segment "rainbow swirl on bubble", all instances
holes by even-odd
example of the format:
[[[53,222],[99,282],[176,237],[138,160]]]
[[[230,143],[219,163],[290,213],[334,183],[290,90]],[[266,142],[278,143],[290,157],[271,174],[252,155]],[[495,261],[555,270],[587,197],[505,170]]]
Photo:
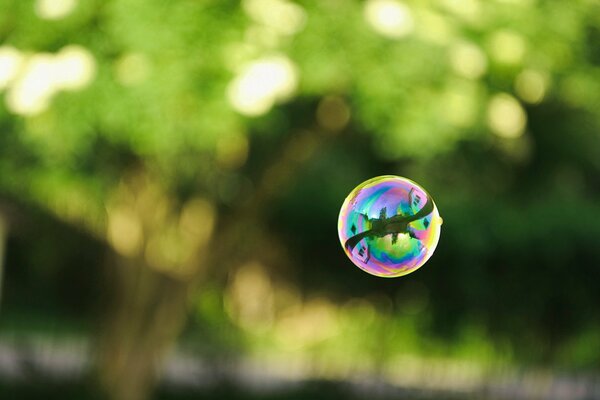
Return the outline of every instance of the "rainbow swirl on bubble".
[[[439,240],[442,221],[434,201],[425,190],[414,182],[405,178],[391,175],[372,178],[360,184],[347,196],[341,208],[338,223],[338,232],[341,244],[351,261],[364,271],[380,277],[396,277],[408,274],[419,268],[431,257]]]

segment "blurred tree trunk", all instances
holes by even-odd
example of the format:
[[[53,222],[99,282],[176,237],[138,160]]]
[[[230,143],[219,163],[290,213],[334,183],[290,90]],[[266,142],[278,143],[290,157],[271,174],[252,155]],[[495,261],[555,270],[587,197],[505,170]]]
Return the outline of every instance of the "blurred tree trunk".
[[[112,265],[111,284],[115,292],[110,296],[114,299],[99,337],[97,366],[99,379],[103,390],[111,400],[143,400],[149,398],[158,379],[162,360],[169,349],[175,342],[186,320],[188,294],[217,263],[221,267],[233,264],[253,250],[261,222],[260,213],[270,199],[286,185],[295,171],[308,160],[323,138],[318,132],[305,132],[290,139],[262,176],[251,199],[238,209],[219,221],[219,230],[212,234],[216,217],[214,208],[205,201],[194,200],[178,208],[165,192],[161,192],[152,180],[135,178],[125,186],[114,205],[108,207],[109,217],[108,239],[120,255]]]
[[[8,224],[5,219],[2,212],[0,210],[0,308],[2,303],[3,297],[3,290],[4,284],[3,286],[4,276],[4,263],[6,243],[7,238],[8,234]]]
[[[141,400],[149,398],[158,377],[161,362],[182,328],[186,314],[186,301],[190,283],[184,280],[175,279],[151,268],[142,261],[135,261],[119,258],[111,267],[111,282],[114,286],[113,301],[105,327],[103,327],[98,350],[98,363],[100,383],[108,397],[113,400]]]

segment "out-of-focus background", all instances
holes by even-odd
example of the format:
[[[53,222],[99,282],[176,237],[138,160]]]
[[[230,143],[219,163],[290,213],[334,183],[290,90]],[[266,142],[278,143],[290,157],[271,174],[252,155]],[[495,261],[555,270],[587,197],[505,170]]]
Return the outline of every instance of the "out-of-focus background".
[[[5,399],[316,399],[363,398],[600,399],[600,4],[596,1],[489,0],[367,1],[323,0],[178,0],[0,0],[0,398]],[[444,219],[440,244],[432,259],[416,273],[397,279],[376,278],[359,270],[345,257],[337,238],[337,215],[345,196],[360,182],[383,173],[409,177],[424,186],[433,196]]]

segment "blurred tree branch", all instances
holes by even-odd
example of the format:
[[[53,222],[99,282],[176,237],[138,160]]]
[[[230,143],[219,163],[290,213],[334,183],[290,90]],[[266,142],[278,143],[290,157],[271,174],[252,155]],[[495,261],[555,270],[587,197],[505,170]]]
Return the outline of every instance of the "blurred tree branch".
[[[200,218],[186,222],[186,207],[173,207],[174,199],[168,193],[160,191],[154,181],[145,175],[134,175],[123,189],[129,193],[127,199],[131,202],[129,212],[119,217],[110,216],[116,212],[109,207],[109,239],[117,250],[109,259],[112,273],[110,281],[114,286],[114,298],[102,330],[98,350],[98,367],[101,384],[113,400],[139,400],[147,398],[159,375],[161,362],[185,324],[190,290],[201,288],[207,275],[216,273],[223,278],[231,266],[241,261],[261,247],[261,213],[276,194],[285,189],[286,184],[327,138],[317,129],[290,136],[277,157],[266,168],[251,199],[238,207],[229,215],[213,215],[215,207],[206,205],[210,211],[199,212]],[[152,246],[161,246],[160,240],[166,240],[165,251],[171,251],[176,244],[163,235],[175,224],[185,230],[188,223],[196,240],[186,252],[186,256],[178,257],[152,250]],[[126,234],[122,239],[111,237],[111,218],[131,219],[117,224],[118,234]],[[160,238],[158,243],[153,242],[153,235]],[[180,232],[176,242],[183,240]],[[121,201],[116,207],[126,207]]]

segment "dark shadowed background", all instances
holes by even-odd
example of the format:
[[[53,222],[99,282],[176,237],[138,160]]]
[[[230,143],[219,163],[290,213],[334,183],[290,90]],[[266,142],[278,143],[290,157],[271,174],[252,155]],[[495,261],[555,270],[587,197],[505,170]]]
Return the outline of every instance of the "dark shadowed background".
[[[310,399],[367,398],[600,399],[600,2],[594,1],[492,0],[370,1],[318,0],[177,0],[0,0],[0,397],[8,399]],[[384,173],[405,176],[424,186],[435,200],[444,221],[440,243],[432,259],[419,271],[398,279],[375,278],[359,270],[346,258],[337,238],[337,214],[346,195],[362,181]]]

